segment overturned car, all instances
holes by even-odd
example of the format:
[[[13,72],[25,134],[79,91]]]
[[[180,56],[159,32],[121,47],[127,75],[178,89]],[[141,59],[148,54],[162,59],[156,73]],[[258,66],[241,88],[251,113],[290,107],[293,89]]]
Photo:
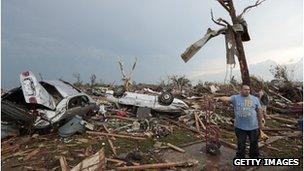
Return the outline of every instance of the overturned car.
[[[112,91],[113,90],[109,90],[105,92],[105,95],[108,101],[115,103],[132,106],[143,108],[148,108],[154,111],[160,112],[171,113],[180,113],[184,110],[189,108],[187,104],[181,100],[173,97],[173,96],[170,92],[166,91],[160,93],[156,92],[155,93],[154,95],[131,92],[126,91],[122,86],[116,88]]]
[[[99,108],[92,98],[79,90],[69,83],[62,80],[45,81],[47,80],[38,81],[31,71],[21,72],[20,79],[21,86],[11,90],[1,96],[1,113],[2,121],[9,123],[14,123],[20,125],[30,126],[39,129],[48,127],[58,122],[71,119],[74,115],[83,115],[97,112]]]

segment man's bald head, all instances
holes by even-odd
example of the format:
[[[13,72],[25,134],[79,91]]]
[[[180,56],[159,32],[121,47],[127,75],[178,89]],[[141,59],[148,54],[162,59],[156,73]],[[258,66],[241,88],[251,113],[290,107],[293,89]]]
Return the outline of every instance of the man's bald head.
[[[250,95],[250,86],[245,84],[243,84],[241,90],[241,92],[240,92],[242,96],[245,96],[246,97]]]

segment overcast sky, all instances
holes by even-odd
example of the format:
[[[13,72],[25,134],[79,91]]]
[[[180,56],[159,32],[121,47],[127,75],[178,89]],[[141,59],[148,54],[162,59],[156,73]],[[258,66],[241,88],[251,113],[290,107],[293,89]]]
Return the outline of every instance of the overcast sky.
[[[184,74],[195,82],[199,80],[224,81],[225,77],[225,47],[223,35],[213,39],[191,59],[188,63],[184,63],[180,56],[189,45],[201,38],[209,27],[215,29],[220,28],[210,20],[210,9],[212,9],[216,18],[221,17],[229,20],[227,13],[215,0],[153,0],[148,1],[136,0],[92,0],[88,1],[82,0],[25,0],[2,0],[1,11],[1,46],[1,78],[3,88],[11,88],[19,85],[19,75],[21,71],[30,70],[36,74],[41,73],[44,79],[54,79],[61,78],[74,82],[72,73],[80,73],[83,81],[88,82],[90,74],[95,73],[98,79],[107,82],[119,81],[121,77],[117,61],[119,57],[123,59],[127,72],[130,68],[136,56],[139,60],[134,73],[134,81],[139,82],[156,82],[172,74]],[[303,0],[268,0],[245,15],[249,27],[251,41],[244,43],[245,50],[251,73],[259,75],[265,79],[271,79],[268,64],[287,64],[298,70],[295,79],[302,80],[302,64],[295,64],[303,59]],[[238,13],[245,7],[253,3],[253,0],[234,0],[235,5]],[[237,66],[233,71],[233,75],[239,76],[239,70]]]

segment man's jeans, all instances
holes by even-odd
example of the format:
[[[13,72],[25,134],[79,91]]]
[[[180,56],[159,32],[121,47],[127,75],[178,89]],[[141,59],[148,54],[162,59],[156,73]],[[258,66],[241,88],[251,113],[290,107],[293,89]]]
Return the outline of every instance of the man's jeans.
[[[236,158],[245,158],[245,154],[247,135],[249,138],[250,144],[249,157],[252,158],[258,158],[259,156],[258,141],[259,133],[259,129],[251,130],[243,130],[235,127],[235,131],[237,138],[237,143],[238,147],[237,149]]]

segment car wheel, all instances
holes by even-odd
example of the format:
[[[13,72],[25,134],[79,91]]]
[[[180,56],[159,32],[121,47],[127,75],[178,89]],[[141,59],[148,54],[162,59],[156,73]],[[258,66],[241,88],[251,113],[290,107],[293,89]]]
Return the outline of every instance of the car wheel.
[[[115,87],[113,91],[114,91],[113,96],[117,98],[121,97],[122,96],[123,96],[126,91],[125,87],[123,86],[118,86],[120,87]]]
[[[174,98],[172,94],[173,93],[167,92],[163,92],[159,95],[158,99],[159,103],[161,103],[163,105],[169,105],[173,102]]]

